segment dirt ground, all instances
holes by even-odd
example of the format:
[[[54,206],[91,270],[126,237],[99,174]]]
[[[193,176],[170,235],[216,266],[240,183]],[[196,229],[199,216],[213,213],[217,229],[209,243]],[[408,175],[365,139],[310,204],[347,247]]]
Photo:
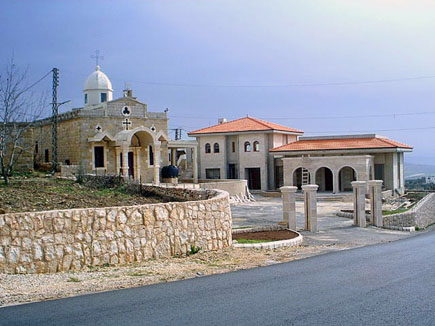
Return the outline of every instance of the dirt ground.
[[[45,178],[33,178],[31,179],[11,180],[11,184],[7,187],[2,184],[0,187],[0,214],[11,212],[23,212],[47,210],[95,207],[128,206],[162,202],[161,198],[157,197],[146,197],[139,195],[133,195],[125,193],[120,189],[115,188],[111,189],[95,189],[81,185],[73,181],[68,180]]]
[[[201,252],[188,257],[151,260],[133,265],[121,267],[102,267],[87,271],[51,274],[31,274],[27,275],[11,274],[0,274],[0,306],[10,305],[61,298],[96,292],[127,288],[157,283],[167,282],[221,273],[291,261],[329,252],[349,249],[349,247],[337,244],[332,245],[287,247],[283,248],[266,250],[242,248],[227,249],[219,252]]]
[[[244,239],[251,240],[255,240],[276,241],[283,240],[292,239],[298,236],[298,234],[294,232],[286,230],[278,230],[274,231],[269,231],[249,232],[243,233],[233,234],[233,240]]]

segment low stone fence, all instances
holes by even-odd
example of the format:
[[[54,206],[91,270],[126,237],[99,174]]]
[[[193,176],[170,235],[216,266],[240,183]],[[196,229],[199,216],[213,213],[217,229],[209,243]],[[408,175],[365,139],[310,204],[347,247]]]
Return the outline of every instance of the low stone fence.
[[[384,216],[383,221],[384,227],[414,227],[425,228],[430,225],[435,223],[435,193],[431,193],[427,195],[408,211],[401,213]]]
[[[0,273],[41,273],[80,270],[93,266],[106,265],[120,265],[154,258],[174,256],[187,254],[193,246],[205,250],[218,250],[232,245],[232,224],[228,193],[216,190],[215,196],[210,199],[195,201],[164,203],[122,207],[76,209],[21,213],[12,213],[0,215]]]
[[[60,173],[61,177],[66,178],[73,178],[78,174],[79,170],[79,166],[77,165],[60,165],[59,170],[60,168]]]
[[[250,194],[247,183],[247,180],[238,179],[232,180],[234,179],[216,180],[209,180],[199,180],[200,187],[203,189],[216,189],[225,191],[229,193],[230,200],[234,202],[242,202],[249,201],[253,200],[253,196]]]

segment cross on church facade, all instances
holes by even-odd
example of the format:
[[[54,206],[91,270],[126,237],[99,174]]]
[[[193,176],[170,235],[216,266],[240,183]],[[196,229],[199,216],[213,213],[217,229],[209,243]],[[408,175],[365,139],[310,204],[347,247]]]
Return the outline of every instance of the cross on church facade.
[[[133,123],[128,119],[125,119],[122,123],[124,127],[124,130],[129,130],[129,126]]]
[[[101,51],[97,50],[95,51],[95,55],[91,55],[91,58],[96,60],[96,66],[100,65],[99,64],[99,59],[103,60],[104,58],[104,56],[100,56],[100,52]]]

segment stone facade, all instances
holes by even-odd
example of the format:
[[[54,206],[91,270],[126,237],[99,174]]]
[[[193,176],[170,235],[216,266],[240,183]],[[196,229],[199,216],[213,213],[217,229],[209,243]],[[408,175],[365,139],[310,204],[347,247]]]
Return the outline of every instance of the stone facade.
[[[64,113],[59,115],[58,132],[58,163],[65,165],[81,165],[85,173],[132,174],[135,179],[141,179],[146,182],[154,182],[155,167],[169,164],[168,139],[168,118],[167,113],[148,112],[146,104],[138,102],[135,98],[124,97],[113,101]],[[36,121],[30,142],[34,144],[31,148],[37,165],[52,161],[51,128],[51,119]],[[103,147],[103,162],[102,166],[96,166],[94,147]],[[150,162],[150,150],[153,150],[154,162]],[[125,107],[129,110],[128,116],[122,114]],[[123,124],[126,120],[130,123],[127,128]],[[28,168],[34,168],[32,163]],[[131,152],[132,158],[128,157]]]
[[[213,198],[199,201],[179,202],[122,207],[78,209],[6,214],[0,215],[0,273],[48,273],[84,269],[90,266],[97,266],[106,264],[119,265],[155,258],[184,255],[194,246],[207,250],[217,250],[230,246],[232,242],[231,230],[232,226],[231,213],[227,193],[218,191]]]
[[[219,169],[219,178],[222,179],[232,178],[237,179],[244,179],[251,183],[249,189],[260,190],[272,189],[275,182],[273,179],[274,174],[273,165],[273,159],[269,154],[269,150],[274,147],[296,141],[296,135],[288,133],[276,131],[272,133],[269,131],[251,132],[229,133],[228,135],[206,135],[196,136],[199,144],[199,153],[200,179],[207,179],[207,169]],[[250,182],[250,169],[259,169],[258,181],[253,184],[252,179]],[[214,148],[214,144],[219,144],[219,152],[215,153]],[[250,143],[250,150],[245,152],[245,144]],[[210,153],[206,153],[206,147],[208,143],[211,149]],[[230,166],[234,166],[234,175],[231,175]],[[257,148],[254,148],[254,143],[258,143]]]
[[[407,212],[396,214],[384,216],[383,221],[384,227],[414,227],[425,228],[430,225],[435,223],[435,193],[431,193],[426,196]]]

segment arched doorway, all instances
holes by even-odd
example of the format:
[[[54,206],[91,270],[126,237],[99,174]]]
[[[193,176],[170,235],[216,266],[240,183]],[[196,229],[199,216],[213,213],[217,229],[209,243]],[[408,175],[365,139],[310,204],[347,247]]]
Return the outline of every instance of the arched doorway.
[[[339,190],[340,192],[353,191],[351,182],[357,180],[356,171],[351,167],[348,166],[341,168],[339,172]]]
[[[155,163],[155,157],[156,155],[154,147],[154,140],[151,134],[144,130],[139,130],[131,136],[130,146],[128,148],[128,176],[132,178],[146,182],[150,182],[153,180],[152,173],[147,171],[152,170]],[[123,154],[121,152],[121,165],[122,167]]]
[[[293,186],[295,186],[300,190],[302,189],[302,185],[305,185],[310,183],[310,174],[308,170],[301,167],[294,170],[292,178],[293,178]]]
[[[316,184],[319,186],[319,192],[332,192],[333,190],[333,174],[331,170],[329,168],[325,167],[321,167],[316,171],[315,180]]]

